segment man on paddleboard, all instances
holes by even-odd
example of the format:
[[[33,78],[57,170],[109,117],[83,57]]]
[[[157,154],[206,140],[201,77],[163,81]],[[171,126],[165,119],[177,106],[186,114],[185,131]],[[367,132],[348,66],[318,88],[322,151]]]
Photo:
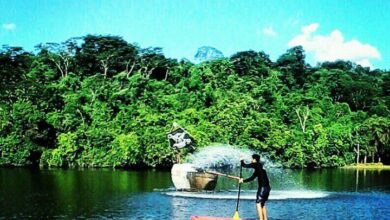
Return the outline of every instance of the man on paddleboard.
[[[258,189],[256,199],[256,205],[259,219],[262,220],[267,220],[267,211],[265,205],[265,203],[268,199],[270,192],[271,188],[270,186],[268,177],[266,172],[263,168],[263,166],[260,162],[260,156],[257,154],[253,154],[251,163],[249,164],[244,163],[243,159],[242,158],[241,163],[242,167],[249,168],[253,168],[254,172],[252,176],[246,179],[241,178],[239,181],[242,183],[253,181],[257,176],[258,184]]]

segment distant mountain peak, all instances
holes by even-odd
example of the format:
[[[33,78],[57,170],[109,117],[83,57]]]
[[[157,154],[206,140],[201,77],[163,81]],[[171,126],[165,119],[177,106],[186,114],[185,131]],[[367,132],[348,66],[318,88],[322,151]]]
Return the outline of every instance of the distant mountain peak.
[[[197,62],[201,62],[213,60],[223,58],[224,56],[222,52],[215,48],[210,46],[203,46],[199,48],[198,48],[197,52],[194,57]]]

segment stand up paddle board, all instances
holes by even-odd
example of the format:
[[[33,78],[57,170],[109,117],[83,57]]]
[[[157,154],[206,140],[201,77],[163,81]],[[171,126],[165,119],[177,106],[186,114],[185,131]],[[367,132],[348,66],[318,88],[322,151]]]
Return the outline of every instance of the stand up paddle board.
[[[204,216],[191,216],[191,220],[231,220],[234,218],[220,217]],[[256,219],[244,218],[242,219],[239,220],[254,220]]]

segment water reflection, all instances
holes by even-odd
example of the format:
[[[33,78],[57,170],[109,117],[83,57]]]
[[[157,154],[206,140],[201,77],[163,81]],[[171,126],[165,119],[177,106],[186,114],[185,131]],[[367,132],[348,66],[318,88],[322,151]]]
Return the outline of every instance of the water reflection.
[[[219,214],[229,213],[234,205],[234,199],[226,200],[187,198],[168,196],[154,189],[165,190],[172,187],[169,171],[130,171],[105,169],[67,170],[57,169],[45,170],[17,169],[0,169],[0,219],[17,218],[15,219],[34,218],[40,219],[45,218],[87,218],[162,219],[188,219],[191,214]],[[280,213],[279,217],[283,219],[283,213],[288,213],[287,209],[300,208],[295,206],[299,204],[303,207],[315,207],[326,210],[327,204],[336,203],[345,209],[349,207],[359,208],[358,203],[369,204],[374,207],[372,216],[381,217],[383,213],[389,213],[390,171],[386,170],[323,169],[314,171],[302,170],[268,170],[274,192],[281,192],[279,196],[286,196],[290,192],[302,190],[311,190],[317,192],[332,192],[329,196],[308,200],[304,198],[288,198],[284,200],[271,200],[270,210]],[[237,181],[224,178],[220,178],[216,190],[230,191],[233,197],[237,188]],[[244,200],[242,206],[249,206],[243,209],[252,215],[253,204],[251,200]],[[249,184],[244,184],[243,190],[251,190],[256,189],[256,182]],[[305,212],[295,211],[294,216],[298,218]],[[320,216],[324,215],[321,210],[312,210]],[[249,176],[251,171],[246,169],[243,176]],[[361,216],[368,216],[368,214],[356,211]],[[248,195],[248,199],[252,196]]]
[[[66,216],[72,218],[78,216],[90,217],[94,216],[100,212],[110,208],[112,201],[116,202],[131,195],[136,193],[151,192],[155,188],[167,188],[171,186],[170,175],[166,172],[145,171],[141,172],[103,169],[91,170],[68,170],[50,169],[52,170],[22,169],[0,169],[0,216],[18,217],[23,216],[47,216],[51,217]]]

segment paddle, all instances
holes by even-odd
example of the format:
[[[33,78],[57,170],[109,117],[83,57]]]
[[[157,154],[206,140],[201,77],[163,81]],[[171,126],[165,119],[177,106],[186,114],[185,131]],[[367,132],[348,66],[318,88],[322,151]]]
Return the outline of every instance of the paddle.
[[[238,196],[236,205],[236,209],[235,213],[233,217],[233,220],[239,220],[239,218],[240,220],[238,211],[239,207],[240,195],[241,188],[241,184],[239,181],[238,188]],[[242,177],[242,164],[240,164],[240,180]]]
[[[240,178],[238,177],[229,175],[214,171],[208,171],[207,170],[203,171],[203,172],[216,175],[221,176],[222,176],[233,179],[239,180]]]

